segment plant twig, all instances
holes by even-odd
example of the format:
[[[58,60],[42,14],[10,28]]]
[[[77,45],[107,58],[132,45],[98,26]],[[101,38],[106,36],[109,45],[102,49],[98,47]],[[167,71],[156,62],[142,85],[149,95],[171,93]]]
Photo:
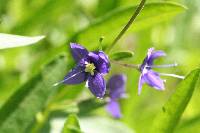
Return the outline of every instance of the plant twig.
[[[122,63],[117,61],[111,60],[111,63],[123,66],[123,67],[127,67],[132,68],[139,70],[140,64],[134,65],[136,64],[130,64]]]
[[[134,9],[134,12],[132,16],[128,22],[124,27],[122,30],[114,40],[111,45],[107,48],[107,52],[109,53],[111,49],[115,46],[118,41],[124,34],[128,29],[134,21],[140,12],[143,8],[146,1],[147,0],[141,0],[140,4],[139,5],[135,11]]]

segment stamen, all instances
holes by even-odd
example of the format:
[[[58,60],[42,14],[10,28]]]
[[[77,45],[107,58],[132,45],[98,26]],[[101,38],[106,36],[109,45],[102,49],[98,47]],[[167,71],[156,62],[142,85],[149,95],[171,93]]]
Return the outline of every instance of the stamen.
[[[87,72],[91,74],[93,77],[95,69],[96,68],[93,63],[89,63],[85,65],[85,72]]]
[[[62,83],[63,83],[72,78],[78,74],[79,74],[84,71],[80,71],[80,72],[74,74],[70,77],[58,82],[52,85],[54,86],[54,87]]]
[[[98,97],[96,98],[102,100],[104,98],[102,97]]]
[[[174,78],[184,79],[186,77],[178,75],[174,74],[169,74],[163,73],[159,73],[160,75],[165,76],[176,77]]]
[[[161,68],[174,67],[178,66],[178,64],[176,63],[172,64],[168,64],[162,65],[156,65],[148,66],[146,67],[153,68]]]

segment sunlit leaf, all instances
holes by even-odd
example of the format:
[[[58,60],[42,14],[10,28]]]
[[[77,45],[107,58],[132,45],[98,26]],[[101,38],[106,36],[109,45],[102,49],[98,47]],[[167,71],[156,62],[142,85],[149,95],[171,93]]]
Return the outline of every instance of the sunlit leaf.
[[[10,48],[24,46],[33,44],[43,39],[46,36],[37,36],[33,37],[23,36],[8,34],[0,33],[0,49]]]
[[[195,116],[191,118],[187,118],[186,120],[183,120],[175,130],[174,132],[177,133],[192,133],[198,131],[199,131],[200,119],[200,115],[198,114],[199,115],[195,115]]]
[[[104,39],[104,44],[110,44],[125,25],[130,18],[136,8],[136,6],[125,7],[118,9],[94,21],[92,25],[90,25],[81,31],[76,34],[72,39],[72,40],[76,40],[81,44],[86,45],[84,46],[95,48],[98,43],[100,37],[102,36],[106,37]],[[184,11],[185,7],[181,5],[173,3],[167,2],[160,2],[156,3],[152,3],[146,4],[144,8],[131,27],[128,31],[130,32],[142,30],[142,29],[158,24],[158,23],[166,21],[180,13]]]
[[[14,26],[11,31],[17,33],[21,34],[22,32],[23,34],[25,33],[27,34],[37,29],[38,30],[42,28],[43,29],[47,26],[49,30],[51,25],[52,24],[56,24],[55,27],[58,23],[59,25],[59,19],[64,13],[66,16],[66,13],[70,12],[71,9],[74,9],[74,5],[77,3],[72,0],[61,0],[57,1],[53,0],[47,0],[42,2],[45,3],[41,5],[43,6],[38,6],[38,4],[36,4],[37,8],[33,8],[32,6],[28,6],[23,8],[21,9],[22,11],[20,12],[23,12],[23,9],[25,8],[28,15],[24,17],[21,21]],[[16,3],[20,3],[18,2],[14,3],[13,1],[14,5],[11,6],[15,6]],[[25,4],[28,4],[25,2],[24,0]],[[29,9],[30,7],[30,11]],[[63,28],[65,28],[64,26]]]
[[[153,133],[172,133],[177,124],[178,123],[181,116],[187,106],[187,105],[191,98],[197,82],[199,78],[200,70],[200,69],[195,69],[197,70],[194,70],[183,80],[175,91],[171,96],[164,106],[161,113],[159,114],[155,120],[153,127]]]
[[[130,51],[120,51],[122,52],[117,52],[110,55],[109,58],[112,60],[121,60],[133,57],[134,53]]]
[[[62,133],[81,133],[80,127],[77,116],[74,114],[70,114],[72,115],[69,115],[64,125],[64,127]]]
[[[67,59],[62,56],[59,57],[47,65],[41,72],[26,83],[15,92],[5,104],[1,107],[0,112],[0,131],[4,133],[10,133],[14,132],[17,133],[21,133],[25,132],[26,129],[33,121],[37,112],[41,111],[42,108],[44,108],[50,95],[55,91],[57,87],[54,87],[53,84],[62,79],[64,76],[66,69],[67,64],[66,60]]]
[[[134,133],[134,131],[119,121],[118,121],[111,119],[103,117],[98,117],[92,116],[94,117],[84,117],[79,119],[82,131],[85,132],[90,131],[92,133]]]

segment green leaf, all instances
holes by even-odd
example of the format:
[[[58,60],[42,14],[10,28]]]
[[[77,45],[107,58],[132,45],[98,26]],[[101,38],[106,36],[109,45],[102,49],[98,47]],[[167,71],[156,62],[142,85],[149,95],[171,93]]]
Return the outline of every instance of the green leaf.
[[[111,43],[120,31],[125,25],[130,18],[133,12],[136,8],[136,6],[131,6],[123,8],[117,9],[114,11],[100,18],[95,21],[90,25],[81,31],[79,32],[74,36],[72,38],[70,41],[75,41],[75,40],[81,44],[90,47],[95,48],[98,43],[100,37],[102,36],[106,37],[104,39],[104,44],[111,44]],[[158,2],[156,3],[150,3],[146,4],[144,8],[128,31],[133,32],[138,31],[151,26],[158,24],[158,23],[166,21],[180,13],[184,11],[186,9],[183,6],[175,3],[167,2]]]
[[[101,107],[105,105],[106,104],[105,100],[103,100],[95,98],[89,98],[91,99],[87,99],[83,101],[82,100],[79,104],[78,102],[79,114],[81,115],[85,115],[96,109]]]
[[[67,113],[78,113],[80,115],[87,115],[93,111],[99,108],[104,106],[105,104],[106,106],[106,102],[105,100],[101,100],[96,98],[88,98],[90,99],[81,100],[81,101],[74,99],[72,103],[71,99],[64,100],[60,102],[54,102],[52,105],[52,103],[48,106],[51,111],[59,111]]]
[[[37,113],[38,112],[42,110],[45,106],[49,97],[49,96],[58,88],[53,86],[53,84],[61,80],[64,76],[67,66],[66,58],[62,56],[59,57],[47,65],[41,72],[26,83],[16,91],[2,107],[0,110],[0,131],[4,132],[5,133],[11,133],[13,132],[18,133],[22,133],[26,131],[26,129],[33,121]]]
[[[117,52],[110,55],[109,58],[112,60],[116,60],[116,61],[125,59],[133,57],[134,53],[130,51],[120,51],[122,52]]]
[[[23,36],[15,35],[0,33],[0,49],[10,48],[24,46],[33,44],[43,39],[45,37],[43,36],[37,36],[33,37]]]
[[[69,115],[64,125],[63,131],[61,132],[66,133],[81,133],[80,127],[77,116],[74,114],[70,114],[72,115]]]
[[[195,69],[197,70],[194,70],[183,80],[175,91],[171,96],[164,106],[162,111],[157,117],[154,122],[153,129],[153,133],[172,133],[178,122],[187,105],[191,98],[199,77],[200,71],[200,69]]]
[[[68,12],[72,12],[72,9],[74,9],[76,3],[72,0],[61,0],[57,1],[53,0],[45,0],[41,6],[40,6],[36,2],[34,6],[37,6],[37,8],[35,8],[29,5],[24,1],[23,0],[23,5],[26,7],[18,9],[19,10],[22,12],[26,11],[25,15],[22,16],[22,19],[19,20],[19,24],[18,22],[14,27],[13,26],[11,32],[22,34],[26,33],[27,34],[31,34],[29,33],[34,31],[33,30],[39,31],[43,31],[40,29],[44,29],[47,26],[48,29],[52,29],[50,27],[53,23],[54,29],[57,23],[58,25],[59,23],[59,19],[62,15],[66,15]],[[15,3],[13,2],[12,1],[11,6],[15,6]],[[18,3],[20,2],[15,2]],[[63,28],[65,28],[64,26]]]
[[[101,116],[102,117],[93,116],[89,116],[91,117],[83,117],[79,119],[80,123],[82,128],[81,128],[83,132],[87,133],[89,131],[92,133],[134,133],[134,131],[126,126],[126,125],[119,121],[112,119]]]

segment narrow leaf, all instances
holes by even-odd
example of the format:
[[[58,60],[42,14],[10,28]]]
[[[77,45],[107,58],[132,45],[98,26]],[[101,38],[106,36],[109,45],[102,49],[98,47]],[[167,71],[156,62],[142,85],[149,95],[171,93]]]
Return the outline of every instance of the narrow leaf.
[[[93,44],[98,44],[99,38],[99,37],[104,36],[104,44],[111,44],[111,43],[120,31],[125,25],[130,18],[133,12],[136,8],[138,6],[128,6],[130,7],[121,8],[117,9],[114,11],[96,20],[90,25],[81,31],[79,32],[74,36],[72,38],[70,41],[74,41],[75,40],[84,45],[88,47],[96,48],[97,47]],[[185,7],[181,5],[169,2],[159,2],[155,3],[150,3],[146,4],[144,8],[135,21],[128,31],[129,32],[133,32],[138,31],[143,29],[157,24],[161,22],[164,22],[177,15],[185,10]]]
[[[66,69],[67,64],[65,58],[62,56],[53,61],[45,67],[44,68],[41,72],[30,80],[17,90],[1,108],[0,111],[0,131],[4,133],[22,133],[26,131],[26,129],[33,121],[37,113],[42,110],[45,106],[49,97],[57,88],[52,86],[54,85],[53,84],[62,79],[64,76]]]
[[[15,35],[0,33],[0,49],[11,48],[15,47],[19,47],[33,44],[43,39],[46,36],[37,36],[33,37],[23,36]]]
[[[133,57],[134,53],[130,51],[120,51],[122,52],[117,52],[110,55],[109,58],[112,60],[116,60],[116,61],[125,59]]]
[[[199,77],[200,71],[200,69],[195,69],[197,70],[194,70],[183,80],[175,91],[171,96],[164,106],[162,111],[157,117],[154,122],[153,127],[153,133],[172,133],[178,122],[179,121],[182,114],[187,106],[187,105],[191,98]]]
[[[72,115],[69,115],[64,125],[63,131],[61,132],[66,133],[81,133],[80,127],[77,116],[74,114],[70,114]]]

